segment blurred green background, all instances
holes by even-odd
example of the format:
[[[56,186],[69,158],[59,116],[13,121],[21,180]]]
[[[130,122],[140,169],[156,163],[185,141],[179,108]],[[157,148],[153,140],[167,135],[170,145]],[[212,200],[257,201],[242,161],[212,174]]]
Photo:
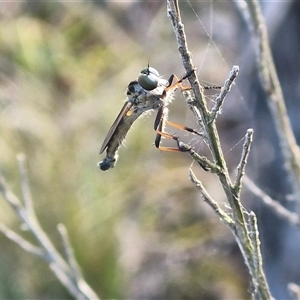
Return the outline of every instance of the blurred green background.
[[[173,72],[179,76],[184,74],[171,24],[166,14],[165,1],[117,2],[25,2],[1,2],[0,7],[0,129],[1,169],[13,191],[20,197],[20,180],[16,158],[17,153],[26,154],[31,189],[36,211],[43,227],[60,251],[62,247],[56,228],[58,223],[64,223],[68,230],[75,253],[86,280],[101,298],[170,299],[238,299],[247,297],[247,272],[230,233],[201,199],[199,194],[188,178],[188,170],[192,162],[187,154],[159,152],[153,145],[155,134],[153,130],[154,115],[147,116],[135,123],[119,153],[119,160],[115,168],[106,172],[100,171],[96,163],[105,157],[97,155],[107,132],[123,104],[126,87],[148,63],[167,77]],[[235,61],[234,56],[236,26],[239,21],[230,3],[224,2],[214,6],[210,3],[181,2],[183,20],[198,74],[205,84],[222,85]],[[1,251],[0,258],[0,299],[70,299],[71,297],[54,276],[45,263],[25,252],[0,234]],[[177,93],[174,102],[170,107],[170,119],[192,127],[196,124],[181,95]],[[241,134],[229,137],[222,136],[225,152],[231,169],[235,169],[242,146],[239,142],[245,133],[241,130]],[[225,207],[225,200],[220,186],[214,177],[193,165],[194,171],[219,203]],[[6,203],[1,201],[0,220],[26,237],[31,238]],[[209,155],[205,145],[200,139],[183,132],[175,132],[205,155]],[[228,106],[245,107],[243,102],[235,104],[244,97],[240,95]],[[216,92],[212,92],[207,99],[211,106]],[[201,21],[211,35],[207,35]],[[236,127],[231,122],[227,127]]]

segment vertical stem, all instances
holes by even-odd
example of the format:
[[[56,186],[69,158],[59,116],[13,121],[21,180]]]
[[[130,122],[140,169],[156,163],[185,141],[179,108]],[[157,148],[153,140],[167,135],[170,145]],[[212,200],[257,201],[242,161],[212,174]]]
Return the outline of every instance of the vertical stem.
[[[204,129],[209,148],[212,154],[215,163],[220,171],[217,174],[221,183],[231,208],[231,212],[234,224],[229,226],[235,237],[250,273],[254,289],[252,294],[253,298],[266,299],[271,299],[271,297],[266,279],[263,272],[260,254],[260,243],[258,237],[258,230],[255,236],[255,239],[251,239],[251,235],[248,229],[249,224],[245,221],[244,209],[240,201],[239,194],[239,189],[235,189],[232,185],[222,150],[216,126],[214,120],[212,121],[211,113],[208,111],[202,87],[199,83],[197,76],[194,71],[189,78],[194,94],[196,106],[201,116],[201,125]],[[168,14],[173,26],[177,41],[179,50],[183,64],[187,72],[191,72],[194,68],[189,50],[188,49],[184,27],[181,20],[178,4],[178,0],[167,0]],[[202,187],[202,196],[204,193]],[[253,222],[256,224],[256,218]]]

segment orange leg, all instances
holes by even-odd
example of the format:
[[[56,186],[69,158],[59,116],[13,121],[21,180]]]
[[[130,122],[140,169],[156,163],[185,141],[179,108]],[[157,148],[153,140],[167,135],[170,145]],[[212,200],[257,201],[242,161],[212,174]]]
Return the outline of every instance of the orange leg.
[[[175,152],[186,152],[190,150],[191,148],[182,147],[179,138],[173,135],[157,130],[157,134],[161,137],[162,136],[166,138],[172,139],[176,141],[177,143],[177,148],[173,147],[161,147],[159,144],[157,148],[160,150],[164,151]]]
[[[163,151],[176,152],[186,152],[190,150],[190,148],[184,147],[183,148],[182,144],[177,136],[167,133],[162,131],[163,118],[162,118],[157,129],[155,130],[157,134],[156,137],[155,142],[155,146],[159,149]],[[195,134],[202,136],[203,135],[193,129],[180,124],[169,121],[166,121],[166,123],[174,127],[179,129],[186,130]],[[177,143],[177,148],[173,147],[166,147],[160,146],[161,137],[165,137],[166,138],[175,140]]]
[[[202,136],[202,134],[195,130],[189,127],[170,121],[164,119],[164,107],[161,107],[157,114],[156,119],[154,124],[154,128],[157,134],[155,140],[155,146],[159,149],[163,151],[178,152],[184,152],[190,150],[185,147],[180,147],[180,143],[179,138],[173,135],[163,132],[163,126],[164,122],[169,125],[176,128],[183,130]],[[193,71],[187,74],[180,79],[176,75],[172,74],[169,79],[169,86],[164,90],[165,95],[170,90],[174,89],[179,88],[183,90],[190,89],[190,87],[184,87],[181,85],[182,81],[192,74]],[[177,148],[173,147],[166,147],[160,146],[160,142],[162,136],[166,138],[172,139],[177,142]],[[175,78],[175,82],[173,85],[172,83]]]
[[[169,86],[165,89],[165,93],[169,91],[170,90],[179,88],[183,90],[188,90],[192,88],[188,87],[185,87],[180,84],[192,73],[190,73],[186,75],[179,79],[176,75],[172,74],[169,79]],[[172,83],[175,79],[175,83],[172,84]]]
[[[187,127],[178,123],[177,123],[170,121],[167,120],[166,123],[167,124],[175,128],[176,128],[190,132],[196,134],[200,136],[201,136],[203,135],[196,130],[189,127]]]

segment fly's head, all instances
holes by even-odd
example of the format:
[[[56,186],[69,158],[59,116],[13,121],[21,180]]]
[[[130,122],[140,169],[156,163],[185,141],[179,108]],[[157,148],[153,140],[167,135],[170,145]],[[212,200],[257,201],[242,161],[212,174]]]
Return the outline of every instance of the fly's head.
[[[140,74],[138,78],[138,82],[141,87],[147,91],[151,91],[158,87],[159,82],[160,80],[160,76],[157,70],[153,68],[148,66],[148,67],[143,69],[140,73]]]
[[[142,88],[152,94],[155,95],[160,96],[158,95],[163,95],[164,90],[169,84],[169,82],[161,77],[158,71],[148,65],[148,67],[143,69],[140,73],[140,74],[137,81]]]
[[[128,86],[127,89],[126,95],[130,98],[136,96],[142,95],[154,90],[159,86],[161,79],[159,74],[157,70],[153,68],[148,66],[148,67],[142,70],[139,75],[137,80],[131,81]]]
[[[134,108],[138,110],[140,109],[146,111],[146,110],[155,109],[159,107],[163,104],[162,102],[166,95],[165,89],[169,85],[168,81],[162,78],[159,74],[157,70],[149,66],[143,69],[138,77],[138,79],[129,83],[126,94],[127,96],[127,102],[133,103]]]
[[[155,69],[153,68],[148,66],[148,67],[143,69],[140,73],[137,80],[139,84],[144,90],[148,92],[148,96],[149,95],[160,98],[164,98],[165,96],[165,89],[169,86],[169,82],[160,76],[159,72]]]

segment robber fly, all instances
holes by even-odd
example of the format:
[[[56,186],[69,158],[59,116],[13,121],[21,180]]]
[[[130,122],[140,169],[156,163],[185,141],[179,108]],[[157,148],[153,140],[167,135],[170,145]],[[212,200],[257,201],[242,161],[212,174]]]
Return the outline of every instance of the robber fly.
[[[99,162],[98,164],[101,170],[105,171],[114,167],[118,157],[117,153],[118,149],[135,120],[136,120],[147,111],[156,110],[158,111],[154,124],[154,129],[157,133],[155,141],[155,146],[160,149],[170,151],[178,151],[178,148],[164,147],[160,147],[161,136],[172,137],[171,135],[162,132],[165,123],[175,127],[197,133],[195,130],[166,120],[167,114],[167,106],[172,100],[174,91],[181,86],[182,81],[192,74],[191,72],[179,79],[174,75],[170,76],[169,80],[163,79],[159,74],[157,70],[149,66],[142,70],[137,80],[131,81],[128,86],[126,92],[127,98],[121,110],[105,138],[100,150],[100,155],[106,148],[106,156],[103,161]],[[175,83],[172,82],[175,78]]]

